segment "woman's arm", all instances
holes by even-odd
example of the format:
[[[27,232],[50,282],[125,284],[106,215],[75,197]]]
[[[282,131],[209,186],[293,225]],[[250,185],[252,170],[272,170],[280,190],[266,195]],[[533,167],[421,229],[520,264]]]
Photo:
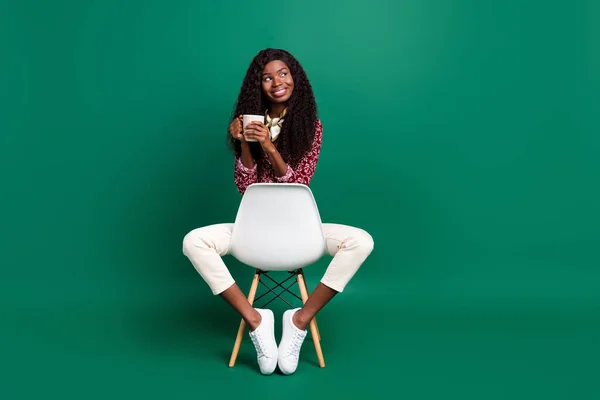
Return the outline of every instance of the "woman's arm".
[[[281,177],[285,175],[287,171],[288,166],[279,153],[275,146],[273,146],[264,151],[266,152],[274,171],[276,177]]]
[[[250,185],[258,182],[257,166],[252,158],[252,167],[248,167],[244,165],[243,156],[243,152],[241,157],[235,157],[234,174],[234,181],[240,193],[244,194],[246,190]]]
[[[250,122],[246,128],[245,134],[250,138],[259,142],[264,152],[268,157],[276,177],[280,177],[285,175],[287,171],[287,165],[271,140],[268,129],[263,123],[257,122]]]
[[[317,120],[316,130],[311,149],[307,152],[299,162],[297,166],[293,170],[288,164],[282,163],[286,166],[277,166],[278,170],[276,170],[276,180],[281,183],[300,183],[308,186],[314,174],[319,157],[322,143],[322,125],[320,120]]]
[[[241,114],[238,118],[234,119],[230,125],[230,132],[233,138],[240,141],[241,149],[241,154],[239,157],[235,157],[234,174],[234,181],[240,193],[243,194],[250,185],[258,181],[257,168],[251,152],[249,144],[245,140],[242,131],[242,117]]]
[[[319,156],[322,142],[322,125],[320,120],[317,120],[316,129],[311,149],[305,154],[294,169],[285,162],[276,148],[269,138],[267,129],[264,125],[257,122],[253,122],[249,124],[246,130],[249,136],[259,141],[264,151],[268,156],[275,173],[275,179],[281,183],[300,183],[308,186],[315,171]]]
[[[241,145],[241,161],[244,166],[249,169],[255,168],[254,167],[255,163],[248,143],[242,140]]]

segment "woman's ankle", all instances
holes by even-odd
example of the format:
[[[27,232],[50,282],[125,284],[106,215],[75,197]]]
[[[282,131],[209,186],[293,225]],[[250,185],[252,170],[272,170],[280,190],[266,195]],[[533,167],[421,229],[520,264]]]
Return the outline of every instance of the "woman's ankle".
[[[262,321],[262,317],[260,313],[255,309],[253,307],[253,313],[245,319],[250,331],[254,331],[259,326]]]
[[[298,329],[303,330],[307,330],[308,327],[312,318],[308,317],[307,316],[305,310],[302,308],[292,315],[292,322]]]

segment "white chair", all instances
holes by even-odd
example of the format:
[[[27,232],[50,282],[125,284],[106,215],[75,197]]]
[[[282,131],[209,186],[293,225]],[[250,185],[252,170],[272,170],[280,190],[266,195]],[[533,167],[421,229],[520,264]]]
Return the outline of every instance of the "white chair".
[[[258,183],[249,186],[243,195],[234,224],[230,245],[230,254],[239,261],[256,269],[247,300],[253,305],[259,283],[263,283],[268,289],[260,298],[270,293],[276,295],[271,301],[278,298],[293,307],[290,303],[281,297],[281,293],[288,292],[305,303],[309,295],[304,277],[303,268],[319,260],[326,252],[326,244],[319,212],[311,190],[306,185],[289,183]],[[325,366],[316,319],[309,324],[320,367]],[[242,318],[238,331],[229,365],[234,366],[241,344],[246,326],[245,322]],[[301,298],[288,289],[292,286],[284,287],[284,282],[295,277],[298,282]],[[279,283],[268,274],[273,271],[288,271],[292,275]],[[264,276],[284,291],[278,294],[262,280]]]

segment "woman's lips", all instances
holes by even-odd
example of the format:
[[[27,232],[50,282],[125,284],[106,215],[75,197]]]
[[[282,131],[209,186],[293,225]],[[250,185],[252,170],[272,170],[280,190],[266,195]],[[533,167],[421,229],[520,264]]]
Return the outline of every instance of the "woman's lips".
[[[282,88],[272,92],[272,93],[274,97],[280,97],[284,96],[287,92],[287,90],[286,88]]]

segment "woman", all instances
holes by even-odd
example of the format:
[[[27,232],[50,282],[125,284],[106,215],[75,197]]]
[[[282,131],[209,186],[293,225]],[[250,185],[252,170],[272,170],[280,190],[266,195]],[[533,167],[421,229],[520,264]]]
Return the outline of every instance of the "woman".
[[[322,142],[322,125],[317,116],[317,108],[311,86],[303,68],[291,54],[283,50],[267,49],[258,53],[249,66],[240,91],[228,135],[235,156],[234,181],[242,195],[250,184],[259,182],[300,183],[309,185],[315,170]],[[296,370],[301,346],[305,338],[310,321],[337,293],[341,292],[373,249],[373,240],[365,230],[338,224],[323,224],[329,254],[333,257],[320,283],[311,294],[303,307],[286,311],[283,316],[282,338],[278,347],[274,335],[274,316],[271,310],[253,308],[232,277],[221,257],[228,253],[233,223],[227,223],[203,227],[193,230],[184,237],[183,251],[215,295],[219,295],[237,311],[248,325],[251,337],[257,352],[257,359],[261,372],[267,375],[273,373],[277,365],[284,374],[292,374]],[[242,114],[264,114],[266,123],[253,122],[242,132]]]

